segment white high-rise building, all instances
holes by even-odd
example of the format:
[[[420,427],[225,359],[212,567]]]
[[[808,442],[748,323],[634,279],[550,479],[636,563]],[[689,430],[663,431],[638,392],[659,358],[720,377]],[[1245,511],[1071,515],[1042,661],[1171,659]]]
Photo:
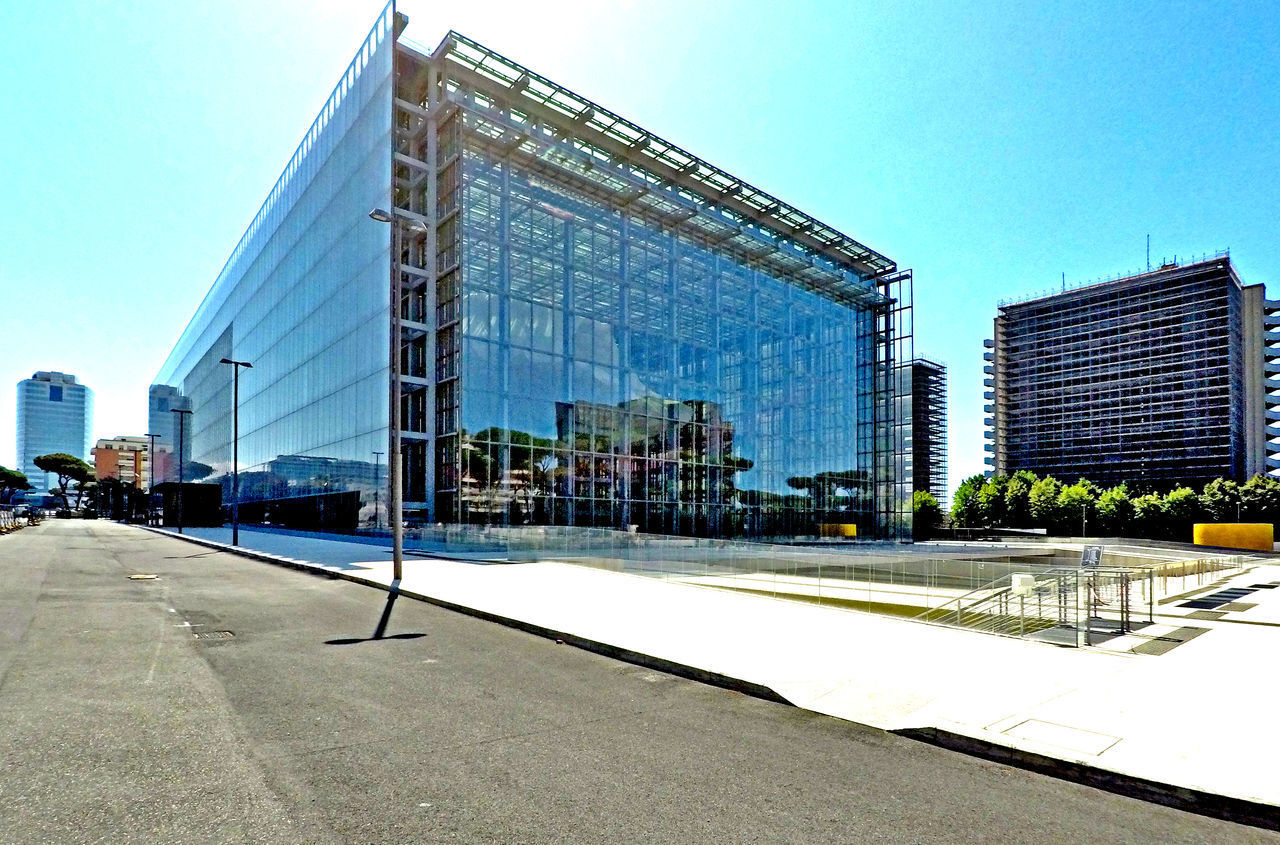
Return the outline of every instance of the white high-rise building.
[[[55,477],[40,470],[33,461],[37,456],[61,452],[86,460],[89,456],[93,398],[93,391],[77,381],[74,375],[57,372],[40,371],[17,384],[17,469],[25,474],[35,492],[46,493],[57,486]]]

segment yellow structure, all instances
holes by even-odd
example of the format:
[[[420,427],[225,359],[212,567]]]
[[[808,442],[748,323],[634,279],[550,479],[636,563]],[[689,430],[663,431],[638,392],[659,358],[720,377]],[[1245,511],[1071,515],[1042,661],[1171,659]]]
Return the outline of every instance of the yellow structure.
[[[826,537],[857,537],[857,525],[853,523],[825,523],[820,525],[821,536]]]
[[[1274,546],[1274,526],[1269,523],[1196,523],[1193,528],[1193,542],[1197,545],[1215,546],[1263,551],[1272,551]]]

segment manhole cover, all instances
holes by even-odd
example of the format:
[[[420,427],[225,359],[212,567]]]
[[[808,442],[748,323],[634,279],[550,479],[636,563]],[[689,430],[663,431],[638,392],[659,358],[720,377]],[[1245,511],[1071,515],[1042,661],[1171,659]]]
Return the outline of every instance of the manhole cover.
[[[158,579],[158,575],[154,574],[146,574],[140,573],[128,576],[129,580],[154,580]]]
[[[194,638],[204,640],[222,640],[229,639],[234,637],[234,633],[230,631],[206,631],[204,632],[194,632]]]

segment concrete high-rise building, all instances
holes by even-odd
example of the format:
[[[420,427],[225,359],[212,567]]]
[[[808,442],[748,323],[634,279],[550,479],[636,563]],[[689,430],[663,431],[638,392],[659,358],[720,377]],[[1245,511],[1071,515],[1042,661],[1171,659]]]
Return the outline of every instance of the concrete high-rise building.
[[[84,460],[88,460],[93,406],[93,392],[72,375],[59,372],[41,371],[17,384],[17,469],[25,474],[34,492],[45,493],[57,487],[56,478],[40,470],[34,463],[35,457],[52,453],[67,453]]]
[[[857,524],[859,537],[909,537],[910,479],[903,474],[906,424],[896,419],[899,362],[909,359],[910,272],[824,222],[501,55],[451,31],[433,51],[401,38],[406,20],[387,6],[153,382],[152,402],[187,402],[189,457],[225,475],[232,456],[232,369],[222,358],[253,363],[239,378],[241,490],[257,500],[240,513],[329,527],[373,524],[377,463],[398,417],[406,516],[412,521],[522,525],[538,522],[718,536],[816,534],[826,521]],[[313,477],[287,479],[278,473],[282,458]],[[840,480],[841,495],[818,495],[833,479]],[[351,461],[368,463],[370,472],[351,472]],[[152,432],[172,432],[153,418]]]
[[[947,405],[947,369],[945,365],[922,357],[917,357],[901,367],[911,401],[911,429],[910,438],[911,474],[914,491],[924,491],[933,495],[944,507],[948,498]]]
[[[1262,285],[1244,286],[1226,253],[1208,259],[1155,270],[1000,307],[986,354],[987,463],[997,475],[1026,470],[1072,482],[1082,476],[1104,486],[1121,483],[1163,489],[1179,485],[1198,487],[1219,476],[1241,481],[1267,470],[1269,449],[1266,422],[1268,404],[1266,302]]]
[[[142,436],[120,436],[110,439],[99,439],[92,451],[95,474],[98,480],[114,478],[143,490],[148,489],[150,484],[150,473],[149,438]]]

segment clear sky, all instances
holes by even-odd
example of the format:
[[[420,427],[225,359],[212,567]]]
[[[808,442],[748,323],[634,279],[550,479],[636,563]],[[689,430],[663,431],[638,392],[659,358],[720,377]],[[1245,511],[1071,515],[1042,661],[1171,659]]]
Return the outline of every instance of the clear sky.
[[[402,1],[411,23],[406,36],[431,48],[452,27],[811,213],[915,271],[915,349],[949,365],[951,484],[982,469],[982,348],[999,300],[1109,275],[1144,268],[1148,233],[1153,262],[1228,248],[1246,283],[1266,282],[1270,296],[1280,297],[1280,3],[997,2],[993,0],[774,2],[768,0],[502,3]],[[0,465],[15,465],[15,383],[41,368],[73,372],[96,391],[95,437],[145,432],[147,386],[383,5],[381,0],[48,3],[0,1],[0,44],[8,69],[0,98]]]

